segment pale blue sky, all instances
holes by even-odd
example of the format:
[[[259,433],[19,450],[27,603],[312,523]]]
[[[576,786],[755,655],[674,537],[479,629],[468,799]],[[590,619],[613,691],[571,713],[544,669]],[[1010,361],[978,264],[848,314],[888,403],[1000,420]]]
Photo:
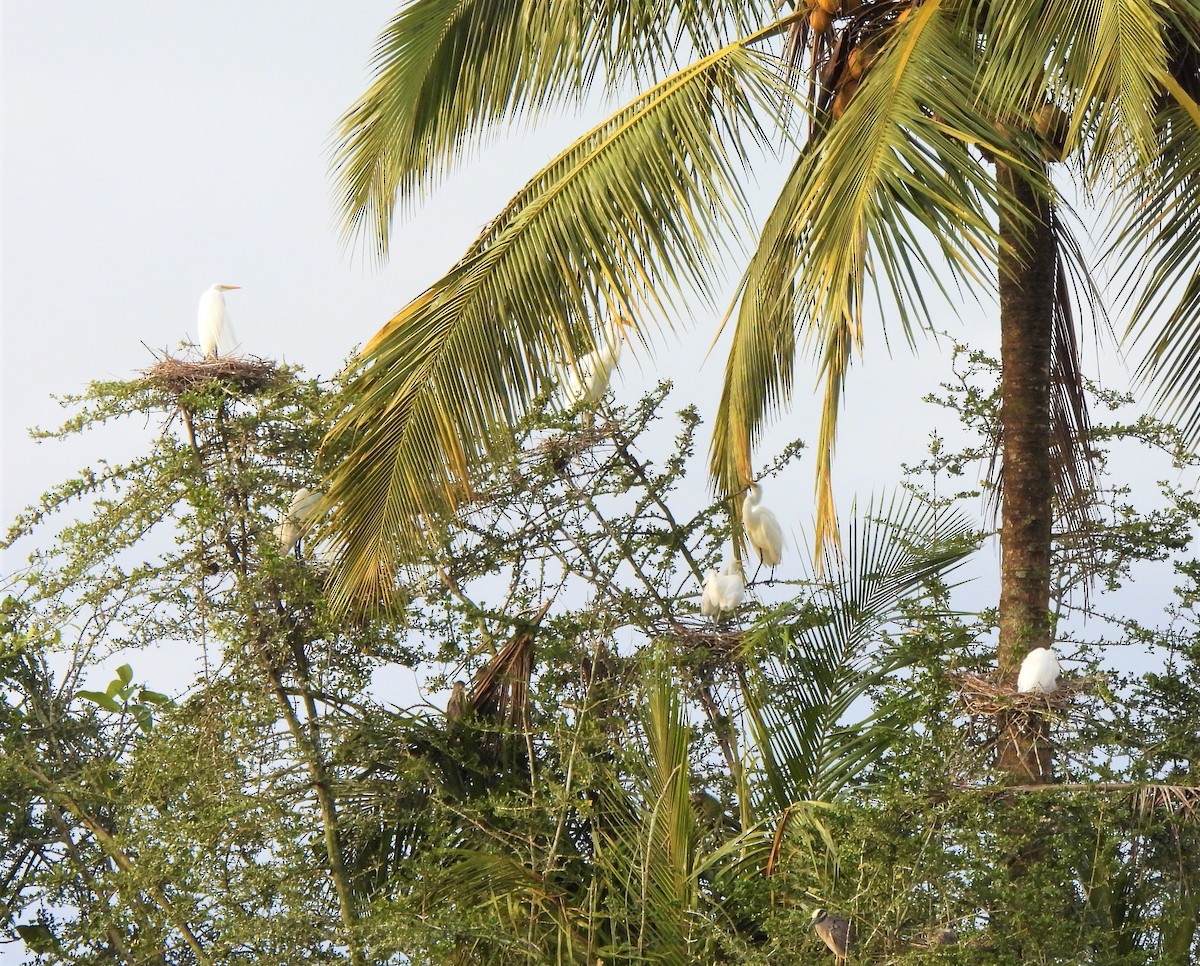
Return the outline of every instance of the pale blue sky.
[[[25,427],[54,424],[61,414],[49,394],[75,392],[91,378],[124,378],[152,363],[151,353],[194,338],[196,300],[214,280],[243,286],[227,300],[244,351],[302,365],[312,374],[331,375],[354,346],[451,265],[478,231],[533,172],[596,119],[579,112],[506,136],[440,190],[418,215],[395,231],[392,259],[384,269],[340,249],[327,162],[328,139],[338,117],[367,83],[370,52],[377,34],[396,7],[394,0],[365,0],[352,4],[277,0],[158,3],[7,0],[4,14],[4,138],[3,515],[6,521],[47,487],[97,455],[139,445],[133,429],[68,447],[30,444]],[[931,429],[953,428],[919,398],[948,373],[947,353],[928,343],[915,360],[893,328],[894,359],[877,327],[868,332],[867,359],[853,371],[834,475],[841,503],[895,486],[901,460],[918,461]],[[715,410],[724,345],[703,363],[723,306],[677,322],[677,332],[657,339],[659,370],[676,381],[678,406],[695,401],[707,417]],[[812,458],[806,455],[794,472],[768,489],[768,499],[793,534],[811,522]],[[812,442],[818,428],[812,374],[801,371],[793,411],[766,441],[767,452],[796,436]],[[960,338],[990,348],[997,342],[989,305],[938,321]],[[657,374],[645,352],[624,360],[617,392],[629,399]],[[749,194],[766,204],[782,170],[767,164]],[[725,268],[730,288],[742,261],[734,250]],[[1096,367],[1090,335],[1084,337],[1090,371]],[[5,571],[18,567],[26,551],[5,561]]]

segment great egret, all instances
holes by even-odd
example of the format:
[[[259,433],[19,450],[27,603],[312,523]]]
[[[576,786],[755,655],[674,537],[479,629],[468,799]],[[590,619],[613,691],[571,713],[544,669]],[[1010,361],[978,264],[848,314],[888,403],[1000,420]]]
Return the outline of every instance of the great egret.
[[[716,582],[720,575],[718,570],[709,569],[706,573],[700,607],[700,612],[702,616],[716,619],[719,613],[720,608],[715,596]]]
[[[225,303],[224,291],[237,290],[239,286],[216,283],[204,292],[200,298],[198,309],[198,330],[201,350],[207,360],[232,354],[237,345]]]
[[[1042,647],[1033,649],[1025,656],[1018,675],[1017,688],[1019,693],[1052,693],[1058,689],[1058,677],[1060,673],[1060,667],[1056,656],[1052,649]]]
[[[701,603],[701,615],[713,618],[714,622],[721,620],[722,613],[729,613],[737,609],[745,598],[745,585],[735,561],[729,561],[719,571],[711,570],[707,572]]]
[[[453,683],[451,696],[448,700],[446,711],[447,720],[451,724],[458,724],[467,716],[471,709],[470,700],[466,692],[466,685],[464,681],[458,680]]]
[[[316,509],[324,494],[301,487],[294,495],[287,511],[275,529],[275,535],[283,554],[289,553],[312,526]]]
[[[855,940],[855,931],[852,923],[847,919],[831,915],[824,909],[816,909],[812,915],[812,924],[814,929],[829,949],[840,959],[845,959]]]
[[[575,364],[567,367],[564,375],[563,392],[569,407],[585,402],[592,406],[603,397],[608,387],[612,374],[618,363],[624,341],[629,339],[625,329],[633,327],[633,323],[626,319],[618,317],[610,321],[605,328],[600,345],[596,349],[577,360]]]
[[[784,545],[783,533],[777,518],[770,509],[761,505],[762,497],[762,488],[757,482],[751,482],[747,487],[742,509],[743,524],[749,540],[761,562],[773,570],[781,563]]]

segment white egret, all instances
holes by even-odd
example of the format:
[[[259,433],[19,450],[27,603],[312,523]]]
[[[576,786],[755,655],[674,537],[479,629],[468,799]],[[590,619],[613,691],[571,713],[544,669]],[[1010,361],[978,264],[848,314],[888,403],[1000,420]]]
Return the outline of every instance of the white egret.
[[[854,943],[855,931],[852,923],[847,919],[831,915],[824,909],[816,909],[812,915],[812,924],[814,929],[829,949],[840,959],[844,960]]]
[[[284,554],[289,553],[312,526],[316,509],[323,495],[321,492],[302,487],[294,494],[288,510],[274,530],[275,536]]]
[[[701,603],[701,615],[711,617],[715,622],[720,620],[722,614],[730,613],[743,603],[745,595],[745,585],[735,561],[728,561],[719,571],[711,570],[707,572]]]
[[[198,330],[201,350],[206,359],[214,359],[218,356],[230,356],[238,345],[232,328],[225,303],[224,291],[237,290],[239,286],[216,283],[204,292],[200,299],[198,309]]]
[[[1041,647],[1033,649],[1025,656],[1018,675],[1017,688],[1019,693],[1051,693],[1057,690],[1060,667],[1053,649]]]
[[[761,561],[760,566],[764,564],[774,570],[782,560],[784,537],[778,519],[770,509],[761,505],[762,497],[762,488],[757,482],[751,482],[746,489],[746,494],[742,508],[742,518],[747,537]]]
[[[700,607],[701,616],[717,619],[720,610],[718,602],[715,597],[716,583],[720,575],[718,570],[709,569],[706,573]]]
[[[578,359],[574,365],[567,366],[564,375],[563,390],[568,406],[574,406],[584,402],[593,405],[603,397],[619,360],[623,344],[629,338],[626,329],[633,327],[633,323],[626,319],[618,317],[609,322],[604,331],[600,344],[597,349]]]

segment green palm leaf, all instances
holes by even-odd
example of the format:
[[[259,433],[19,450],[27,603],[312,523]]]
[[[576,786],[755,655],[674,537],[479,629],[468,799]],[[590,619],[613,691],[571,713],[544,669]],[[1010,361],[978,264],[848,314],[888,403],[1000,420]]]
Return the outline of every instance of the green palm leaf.
[[[747,33],[764,4],[722,0],[717,2],[664,4],[647,0],[606,0],[585,4],[572,0],[468,0],[418,0],[405,6],[386,28],[376,45],[373,84],[342,118],[335,141],[334,158],[348,234],[365,230],[386,254],[396,205],[424,197],[500,120],[533,116],[549,105],[582,100],[599,80],[658,78],[676,69],[680,45],[706,56]]]
[[[941,2],[929,2],[916,9],[910,20],[892,27],[887,45],[839,121],[826,125],[796,164],[771,215],[742,283],[737,322],[713,444],[711,471],[719,489],[735,493],[750,475],[747,455],[767,416],[782,408],[790,392],[797,340],[790,330],[799,327],[815,356],[826,388],[818,450],[818,538],[821,543],[833,524],[830,467],[840,398],[850,361],[861,347],[866,280],[886,280],[907,337],[928,324],[924,288],[947,263],[955,273],[978,280],[989,276],[996,245],[989,199],[995,195],[995,182],[968,148],[974,142],[996,145],[997,135],[975,104],[975,52]]]
[[[550,387],[557,364],[596,344],[596,319],[613,313],[638,318],[667,309],[670,291],[706,288],[713,240],[744,219],[741,166],[751,140],[763,140],[762,118],[779,118],[788,94],[770,60],[749,47],[768,30],[714,53],[667,79],[604,122],[549,164],[505,209],[453,270],[392,319],[364,350],[361,365],[347,387],[354,405],[332,428],[326,447],[339,458],[329,477],[338,575],[333,597],[340,606],[353,608],[390,595],[399,565],[431,540],[438,522],[469,492],[468,467],[483,457],[496,428],[512,424],[536,395]]]
[[[901,601],[931,579],[942,579],[960,565],[973,548],[969,525],[958,515],[939,517],[937,509],[909,500],[893,503],[878,519],[871,508],[849,526],[841,554],[826,550],[825,575],[816,585],[815,606],[786,607],[752,631],[746,647],[752,663],[745,696],[748,716],[760,762],[764,798],[758,813],[780,813],[796,802],[834,797],[897,737],[893,721],[900,708],[879,708],[852,725],[845,724],[848,713],[872,686],[904,665],[901,659],[874,648],[882,629],[898,616]]]

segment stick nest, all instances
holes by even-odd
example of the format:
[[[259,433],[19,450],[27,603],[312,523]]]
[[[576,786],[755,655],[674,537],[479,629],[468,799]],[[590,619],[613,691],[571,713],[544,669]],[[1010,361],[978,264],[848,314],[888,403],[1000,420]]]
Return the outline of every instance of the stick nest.
[[[270,361],[255,357],[244,357],[188,361],[165,355],[155,364],[142,372],[150,383],[175,395],[206,388],[218,383],[248,394],[261,392],[273,387],[282,379],[283,370]]]
[[[706,620],[700,622],[690,622],[676,621],[660,632],[677,642],[680,653],[700,658],[706,663],[725,668],[731,668],[741,663],[744,643],[744,633],[740,630],[726,630]]]
[[[959,686],[961,699],[967,712],[976,716],[994,716],[1006,711],[1037,713],[1065,713],[1077,695],[1091,690],[1094,684],[1102,680],[1102,676],[1089,676],[1059,680],[1057,690],[1049,693],[1037,692],[1020,693],[1016,689],[1015,684],[998,681],[986,676],[970,673],[963,673],[954,676]]]
[[[559,433],[545,440],[536,447],[535,452],[540,456],[549,460],[557,471],[563,472],[569,463],[604,440],[609,434],[607,425],[599,427],[589,425],[575,431]]]

